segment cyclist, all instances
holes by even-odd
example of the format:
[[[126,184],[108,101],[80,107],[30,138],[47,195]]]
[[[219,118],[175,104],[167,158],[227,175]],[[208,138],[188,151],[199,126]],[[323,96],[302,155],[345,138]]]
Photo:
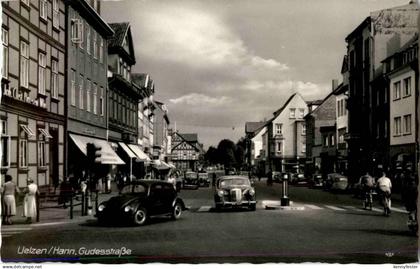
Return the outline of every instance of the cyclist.
[[[383,170],[382,172],[382,176],[378,179],[377,183],[379,194],[381,194],[383,206],[384,206],[384,214],[385,216],[389,216],[391,212],[390,208],[391,206],[391,193],[392,185],[391,181],[387,176],[386,178],[386,174]]]
[[[369,206],[370,210],[372,210],[372,201],[373,203],[372,194],[373,190],[375,186],[375,182],[374,178],[369,175],[369,172],[365,172],[367,173],[360,178],[360,179],[364,200],[363,204],[365,209]]]

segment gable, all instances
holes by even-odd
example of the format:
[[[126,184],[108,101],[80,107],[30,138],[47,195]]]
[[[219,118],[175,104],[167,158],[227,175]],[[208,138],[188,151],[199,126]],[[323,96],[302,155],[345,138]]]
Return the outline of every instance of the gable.
[[[197,148],[185,141],[183,142],[182,142],[172,148],[173,153],[175,151],[193,151],[198,152],[199,150]]]

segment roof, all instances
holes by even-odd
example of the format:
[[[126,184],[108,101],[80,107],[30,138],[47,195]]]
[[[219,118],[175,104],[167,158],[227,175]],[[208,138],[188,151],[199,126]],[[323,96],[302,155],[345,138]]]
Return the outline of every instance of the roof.
[[[147,84],[149,80],[149,75],[145,73],[132,73],[131,75],[132,81],[136,84],[141,87],[147,87]]]
[[[185,141],[190,142],[196,142],[198,141],[198,137],[197,133],[188,133],[184,134],[178,133]]]
[[[298,93],[293,93],[295,94],[292,94],[282,107],[273,113],[274,117],[273,119],[279,115],[287,106],[290,102],[296,95]],[[270,121],[272,121],[271,119]]]
[[[354,36],[358,34],[368,25],[370,25],[371,21],[370,15],[369,17],[365,18],[362,22],[362,23],[357,26],[345,39],[346,42],[350,42],[348,41],[354,37]]]
[[[123,42],[127,32],[130,25],[128,22],[123,22],[121,23],[110,23],[109,25],[113,30],[115,34],[114,34],[112,38],[109,39],[109,47],[113,47],[122,46]]]
[[[417,33],[408,41],[398,50],[393,54],[381,61],[382,62],[384,62],[403,52],[414,46],[418,43],[418,33]]]
[[[266,122],[246,122],[245,125],[245,132],[248,133],[253,133],[255,132],[264,126],[265,126]]]
[[[306,102],[308,106],[313,105],[318,105],[322,104],[323,100],[324,99],[318,99],[320,100],[316,100],[308,101]]]
[[[337,88],[332,91],[322,100],[321,100],[322,102],[317,105],[319,106],[312,111],[306,115],[305,116],[304,118],[306,118],[313,114],[320,109],[322,105],[330,96],[334,95],[335,91],[341,87],[342,86],[342,82]]]

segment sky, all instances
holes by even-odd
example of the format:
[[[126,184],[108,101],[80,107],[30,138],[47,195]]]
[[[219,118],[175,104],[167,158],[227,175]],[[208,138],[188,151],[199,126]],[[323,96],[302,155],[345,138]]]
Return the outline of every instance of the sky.
[[[191,0],[102,0],[102,15],[107,22],[130,22],[136,59],[133,72],[148,73],[155,82],[155,99],[167,104],[171,127],[182,133],[198,133],[199,139],[207,148],[225,138],[236,141],[245,134],[245,122],[269,119],[274,111],[281,107],[291,94],[298,92],[307,100],[323,99],[331,90],[331,79],[341,79],[340,71],[346,48],[345,37],[363,21],[373,11],[408,4],[408,0]]]

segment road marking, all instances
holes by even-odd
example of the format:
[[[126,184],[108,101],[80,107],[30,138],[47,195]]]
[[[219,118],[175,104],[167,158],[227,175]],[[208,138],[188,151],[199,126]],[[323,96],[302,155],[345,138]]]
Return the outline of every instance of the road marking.
[[[326,207],[333,210],[338,211],[346,211],[346,209],[341,208],[329,205],[323,205]]]
[[[198,212],[207,212],[213,207],[209,206],[201,206],[198,210]]]
[[[361,212],[365,210],[358,208],[354,206],[342,206],[347,209]]]
[[[32,228],[26,227],[2,227],[1,230],[2,234],[3,232],[12,231],[25,231],[32,230]]]
[[[395,208],[391,207],[391,211],[393,211],[403,213],[407,213],[409,212],[403,209]]]
[[[383,213],[385,211],[383,209],[379,209],[379,208],[372,207],[372,211],[379,212]]]
[[[320,210],[321,209],[325,209],[323,208],[315,205],[309,204],[305,204],[303,205],[312,209]]]

